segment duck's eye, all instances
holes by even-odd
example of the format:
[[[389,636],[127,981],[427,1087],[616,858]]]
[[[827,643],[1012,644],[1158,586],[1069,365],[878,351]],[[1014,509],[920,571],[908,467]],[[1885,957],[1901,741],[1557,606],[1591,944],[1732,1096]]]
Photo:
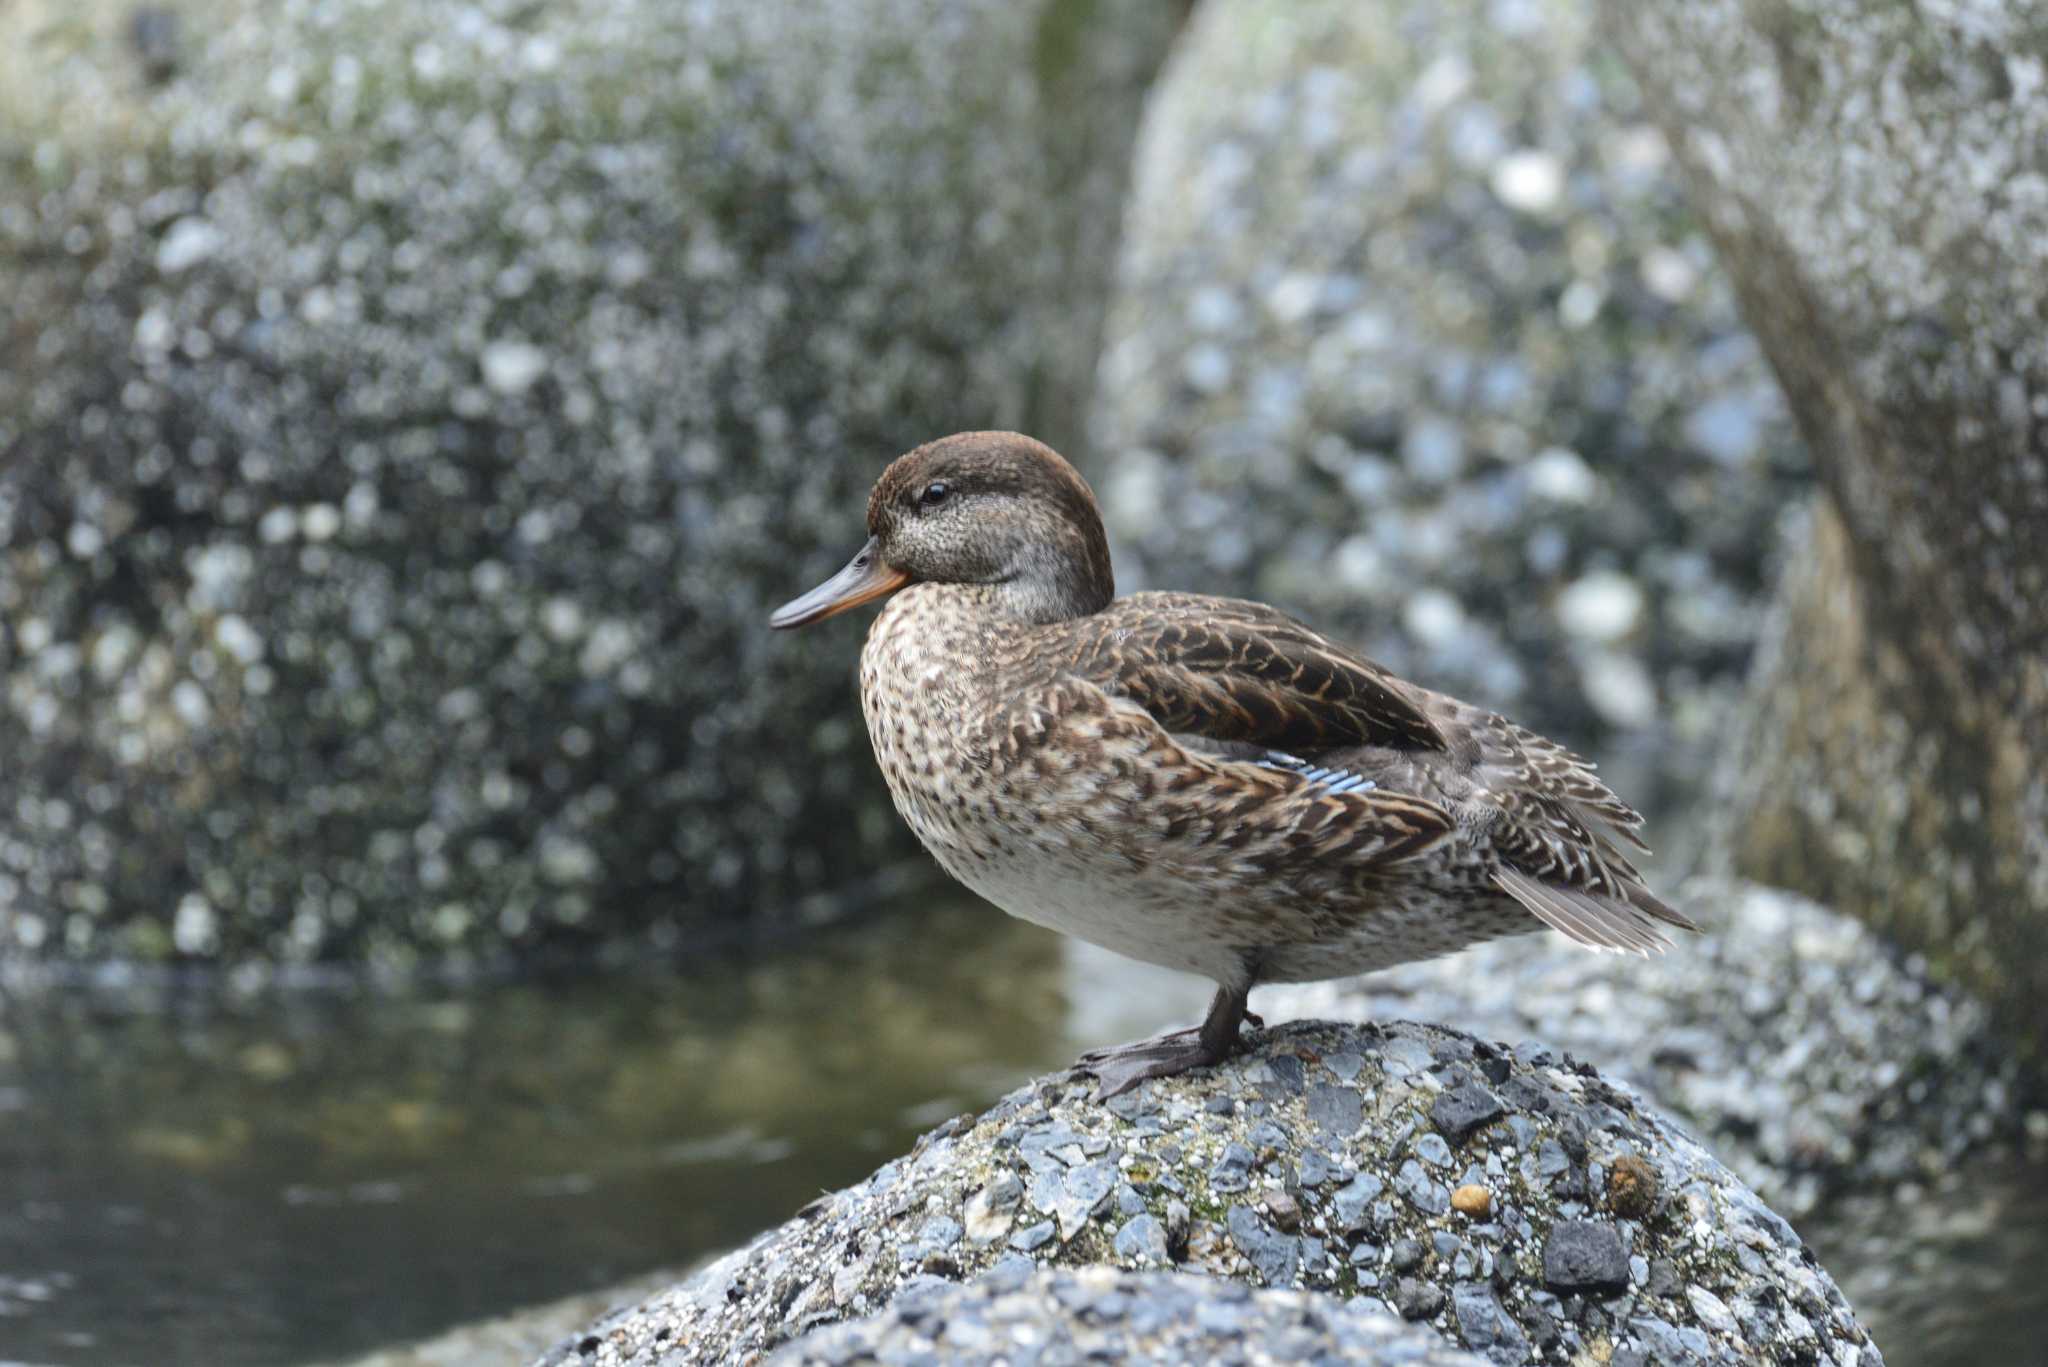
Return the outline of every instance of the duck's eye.
[[[952,493],[950,486],[943,481],[934,481],[926,486],[921,492],[918,499],[919,506],[923,508],[932,508],[944,503]]]

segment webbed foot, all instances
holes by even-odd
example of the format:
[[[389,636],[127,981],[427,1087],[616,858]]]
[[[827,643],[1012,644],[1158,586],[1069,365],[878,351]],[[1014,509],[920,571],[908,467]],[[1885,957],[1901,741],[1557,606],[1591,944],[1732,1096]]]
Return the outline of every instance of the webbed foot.
[[[1143,1041],[1091,1051],[1076,1061],[1076,1068],[1093,1074],[1098,1079],[1097,1101],[1107,1101],[1149,1079],[1174,1075],[1196,1067],[1211,1066],[1225,1060],[1238,1042],[1240,1024],[1250,1017],[1246,1009],[1247,991],[1219,988],[1202,1026],[1171,1032]]]

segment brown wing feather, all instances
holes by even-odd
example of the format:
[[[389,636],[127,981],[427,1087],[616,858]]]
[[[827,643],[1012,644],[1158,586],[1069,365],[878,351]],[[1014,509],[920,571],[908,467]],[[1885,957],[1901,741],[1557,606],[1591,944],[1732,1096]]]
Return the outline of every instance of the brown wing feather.
[[[1443,751],[1446,739],[1419,703],[1419,693],[1380,666],[1341,647],[1296,620],[1258,603],[1181,594],[1141,593],[1116,601],[1106,611],[1076,622],[1066,669],[1140,705],[1169,730],[1303,754],[1366,745]]]
[[[1455,830],[1455,820],[1442,807],[1416,796],[1378,791],[1336,793],[1304,787],[1293,775],[1183,744],[1144,707],[1072,675],[1012,702],[1004,741],[1014,763],[1035,764],[1053,784],[1077,766],[1091,775],[1088,801],[1121,820],[1105,823],[1103,830],[1129,829],[1143,845],[1142,859],[1155,860],[1171,849],[1198,850],[1221,862],[1250,864],[1276,874],[1333,860],[1359,868],[1397,863],[1429,852]]]
[[[1500,716],[1445,698],[1431,699],[1449,729],[1468,738],[1475,753],[1470,776],[1495,815],[1490,838],[1504,865],[1492,875],[1496,885],[1542,920],[1582,943],[1603,948],[1653,952],[1665,945],[1658,924],[1697,930],[1689,919],[1654,896],[1617,841],[1647,853],[1639,832],[1643,819],[1598,778],[1590,761]]]

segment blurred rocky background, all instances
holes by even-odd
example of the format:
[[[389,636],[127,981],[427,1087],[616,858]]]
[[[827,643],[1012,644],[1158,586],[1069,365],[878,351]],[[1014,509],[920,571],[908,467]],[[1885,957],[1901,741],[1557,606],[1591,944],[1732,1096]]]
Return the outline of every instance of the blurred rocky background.
[[[1781,399],[1636,89],[1584,5],[1507,0],[1372,6],[1312,0],[1291,6],[1214,4],[1199,10],[1163,81],[1144,135],[1092,429],[1107,511],[1125,579],[1261,596],[1336,627],[1393,667],[1614,756],[1649,761],[1633,799],[1665,775],[1684,787],[1746,663],[1769,586],[1776,526],[1809,481]]]
[[[1805,546],[1786,581],[1722,803],[1730,857],[1745,873],[1815,895],[1870,923],[1988,1001],[2037,1070],[2048,1053],[2048,655],[2048,17],[2037,7],[1900,8],[1843,3],[1750,5],[1714,0],[1647,21],[1642,6],[1608,4],[1608,26],[1642,79],[1799,419],[1824,487]]]
[[[1000,424],[1078,438],[1141,97],[1179,22],[1178,7],[917,0],[380,4],[369,0],[147,7],[12,0],[0,9],[0,755],[0,938],[8,955],[403,965],[602,938],[665,945],[814,917],[815,899],[910,853],[868,762],[850,687],[857,625],[794,643],[761,630],[765,613],[858,547],[866,489],[883,459],[939,432]]]

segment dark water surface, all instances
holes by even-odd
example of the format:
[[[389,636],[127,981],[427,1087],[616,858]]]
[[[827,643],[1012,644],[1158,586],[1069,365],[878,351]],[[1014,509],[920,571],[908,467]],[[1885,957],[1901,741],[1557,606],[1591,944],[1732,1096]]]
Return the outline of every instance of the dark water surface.
[[[1096,1044],[1199,1014],[1206,985],[1067,947],[980,905],[945,898],[916,913],[821,937],[811,948],[761,964],[714,960],[686,968],[397,996],[330,992],[266,998],[233,1007],[165,994],[47,993],[0,1001],[0,1359],[55,1364],[269,1364],[334,1359],[727,1249],[905,1149],[916,1133]],[[1956,1362],[2048,1363],[2048,1171],[1990,1164],[1945,1193],[1885,1194],[1802,1223],[1897,1367]]]
[[[1065,1048],[1059,944],[985,908],[949,903],[770,961],[400,997],[322,993],[264,1000],[236,1009],[58,993],[0,1002],[0,1359],[55,1363],[266,1364],[339,1356],[689,1260],[740,1241],[826,1190],[862,1176],[932,1125],[1038,1070]]]

